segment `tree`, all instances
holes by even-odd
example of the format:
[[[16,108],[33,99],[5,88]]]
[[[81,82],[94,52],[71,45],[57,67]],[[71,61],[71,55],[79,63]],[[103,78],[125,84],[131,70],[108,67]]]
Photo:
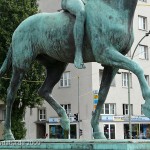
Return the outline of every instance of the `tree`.
[[[25,137],[26,130],[24,126],[24,123],[22,122],[26,107],[33,107],[42,103],[42,99],[38,97],[37,92],[38,87],[41,85],[41,82],[37,82],[44,79],[44,71],[43,67],[36,62],[32,66],[32,67],[29,71],[25,76],[24,80],[17,93],[17,95],[13,106],[12,117],[12,132],[13,132],[16,139],[20,139]],[[6,56],[6,54],[11,42],[11,38],[14,31],[21,22],[26,18],[38,12],[38,9],[37,0],[8,0],[10,1],[4,0],[0,0],[0,67],[3,62]],[[0,99],[4,101],[5,103],[6,97],[7,89],[9,85],[9,81],[11,76],[11,71],[5,75],[5,77],[0,79]]]

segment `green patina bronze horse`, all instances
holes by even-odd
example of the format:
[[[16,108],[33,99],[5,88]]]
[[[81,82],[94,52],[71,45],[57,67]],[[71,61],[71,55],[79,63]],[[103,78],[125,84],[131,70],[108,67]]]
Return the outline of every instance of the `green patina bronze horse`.
[[[39,90],[39,95],[45,99],[53,108],[61,119],[60,121],[61,125],[65,130],[69,130],[69,120],[64,109],[60,105],[51,95],[54,86],[58,82],[68,63],[73,63],[74,59],[75,47],[73,35],[73,28],[75,20],[75,17],[66,12],[58,12],[56,13],[41,13],[31,16],[21,23],[15,31],[12,38],[12,42],[6,58],[0,70],[0,76],[4,75],[10,66],[12,66],[12,76],[7,93],[7,107],[5,125],[5,139],[7,140],[14,139],[11,130],[11,114],[13,102],[19,86],[27,70],[31,67],[31,63],[36,59],[40,61],[47,69],[47,76],[45,82]],[[99,139],[106,138],[99,128],[99,118],[102,106],[104,103],[110,87],[111,82],[119,69],[124,69],[129,70],[135,74],[138,77],[142,92],[143,97],[146,102],[143,107],[145,115],[150,116],[149,110],[150,98],[150,89],[145,79],[142,68],[135,62],[123,56],[127,54],[131,47],[133,42],[133,18],[135,9],[137,4],[137,0],[88,0],[85,6],[86,13],[85,32],[83,48],[83,56],[84,62],[96,62],[100,63],[104,66],[104,70],[101,84],[99,92],[99,100],[95,111],[92,117],[91,124],[94,132],[93,137]]]

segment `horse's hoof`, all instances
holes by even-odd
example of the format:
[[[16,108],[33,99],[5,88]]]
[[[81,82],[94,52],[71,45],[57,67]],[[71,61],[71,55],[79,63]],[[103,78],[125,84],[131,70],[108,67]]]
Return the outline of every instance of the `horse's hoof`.
[[[87,67],[83,64],[85,63],[78,63],[74,62],[75,67],[78,69],[85,69]]]
[[[62,118],[60,119],[60,123],[61,127],[65,130],[68,130],[69,132],[70,128],[70,121],[67,117],[66,119]]]
[[[148,102],[144,102],[146,103],[142,105],[142,112],[143,112],[145,116],[150,118],[150,104]]]
[[[99,132],[94,132],[93,135],[94,139],[106,139],[105,135],[103,134],[105,133]]]
[[[4,136],[4,140],[15,140],[15,139],[12,133],[5,133]]]

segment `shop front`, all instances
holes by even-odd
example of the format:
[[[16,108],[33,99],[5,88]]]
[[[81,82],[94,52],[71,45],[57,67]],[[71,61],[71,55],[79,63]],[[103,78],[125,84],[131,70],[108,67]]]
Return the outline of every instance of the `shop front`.
[[[76,124],[71,124],[70,127],[70,133],[67,131],[63,130],[61,126],[58,124],[50,124],[49,127],[49,138],[52,139],[70,139],[68,138],[73,139],[77,139],[77,135],[76,132],[77,134],[77,129]]]
[[[135,139],[150,139],[150,123],[135,123],[133,124],[132,122],[132,138]],[[129,139],[129,124],[124,124],[124,139]]]
[[[105,115],[101,115],[101,117],[100,122],[103,123],[103,128],[102,126],[105,135],[107,139],[129,139],[129,117],[127,116],[121,116]],[[150,139],[150,119],[144,116],[131,116],[132,132],[132,138],[135,139]]]
[[[49,121],[48,125],[47,123],[47,127],[46,131],[48,136],[48,138],[53,139],[77,139],[78,135],[77,130],[78,132],[78,126],[77,122],[74,122],[70,120],[71,121],[70,126],[70,131],[66,131],[61,127],[60,123],[60,119],[58,118],[50,118]]]

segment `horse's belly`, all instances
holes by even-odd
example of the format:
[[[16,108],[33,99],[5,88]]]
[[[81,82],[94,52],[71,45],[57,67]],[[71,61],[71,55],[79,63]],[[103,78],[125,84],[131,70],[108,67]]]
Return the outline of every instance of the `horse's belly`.
[[[116,30],[109,30],[107,33],[108,39],[107,37],[108,41],[106,42],[108,42],[119,51],[121,51],[121,50],[126,48],[128,46],[132,39],[132,33],[129,32],[124,30],[120,30],[114,29]]]

